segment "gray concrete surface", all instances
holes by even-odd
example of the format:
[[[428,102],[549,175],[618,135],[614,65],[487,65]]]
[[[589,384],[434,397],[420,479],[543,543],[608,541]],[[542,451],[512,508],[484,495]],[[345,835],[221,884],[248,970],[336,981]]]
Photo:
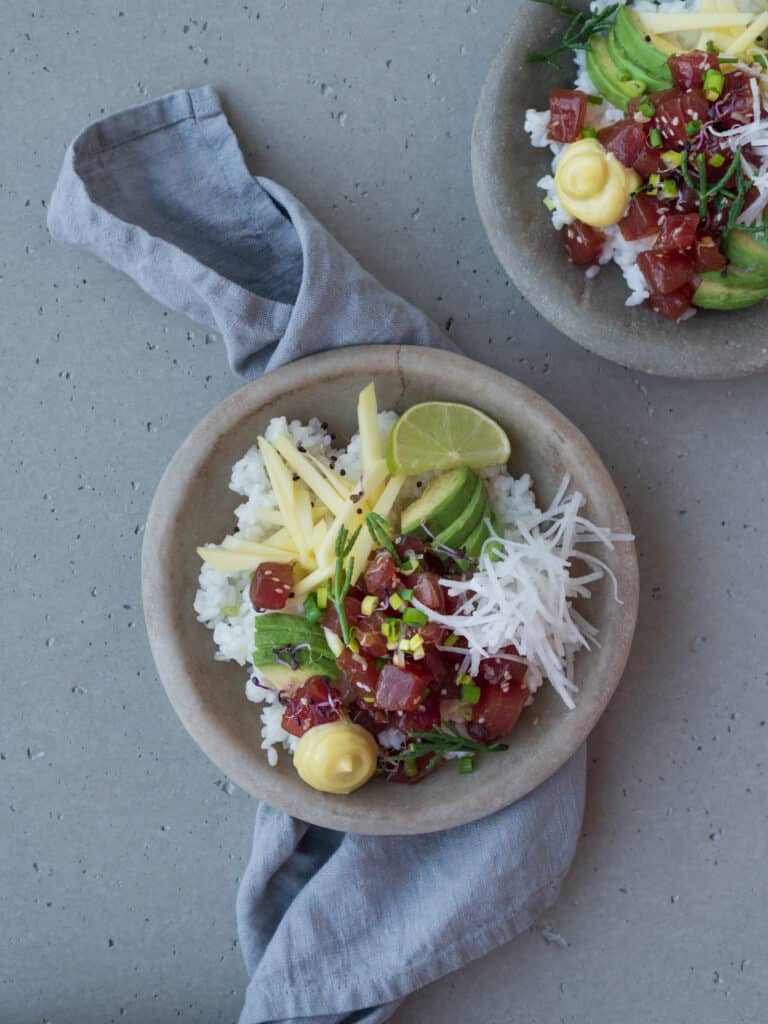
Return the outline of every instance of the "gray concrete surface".
[[[591,743],[589,799],[583,842],[560,902],[530,934],[409,999],[395,1024],[483,1021],[492,1024],[764,1024],[768,991],[766,909],[766,756],[768,685],[765,609],[768,392],[765,379],[698,385],[642,378],[589,356],[541,322],[505,279],[486,244],[473,204],[469,170],[469,132],[476,96],[501,33],[518,8],[503,0],[251,0],[235,3],[52,0],[39,4],[1,0],[0,303],[2,310],[2,556],[6,596],[0,678],[0,1023],[13,1024],[236,1020],[244,979],[233,922],[233,894],[249,845],[253,804],[218,775],[179,726],[155,677],[141,622],[139,560],[142,526],[154,487],[168,458],[196,421],[234,386],[217,339],[160,308],[123,277],[84,254],[52,245],[44,227],[45,207],[66,143],[87,120],[176,87],[210,82],[221,88],[253,167],[290,186],[373,272],[447,325],[466,352],[526,382],[553,401],[589,435],[615,474],[637,531],[643,576],[640,630],[626,678]]]

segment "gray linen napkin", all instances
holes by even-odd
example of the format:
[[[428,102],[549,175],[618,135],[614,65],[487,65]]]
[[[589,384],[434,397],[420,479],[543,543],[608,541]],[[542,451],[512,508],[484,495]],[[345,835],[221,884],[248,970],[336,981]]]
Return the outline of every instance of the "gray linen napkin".
[[[272,181],[251,176],[214,90],[207,87],[172,94],[90,125],[69,147],[50,205],[48,225],[55,239],[78,243],[134,278],[151,296],[223,335],[231,368],[246,378],[326,348],[382,342],[454,347],[425,315],[377,283],[329,234],[294,196]],[[386,1021],[406,994],[480,956],[524,930],[553,902],[575,851],[583,810],[586,759],[583,748],[553,777],[517,804],[481,821],[450,831],[415,837],[373,837],[339,833],[308,825],[265,805],[258,805],[252,853],[237,896],[237,921],[249,982],[240,1024],[348,1024]]]

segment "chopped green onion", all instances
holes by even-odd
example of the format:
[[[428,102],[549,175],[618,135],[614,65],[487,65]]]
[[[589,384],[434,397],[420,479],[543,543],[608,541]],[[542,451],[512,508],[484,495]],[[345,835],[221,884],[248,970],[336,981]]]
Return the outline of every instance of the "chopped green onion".
[[[375,697],[373,696],[364,696],[362,699],[364,703],[371,704],[375,702]]]
[[[351,636],[347,645],[353,653],[360,653],[360,644],[354,636]]]
[[[234,605],[230,605],[220,608],[221,614],[222,614],[229,618],[233,617],[239,614],[239,607]]]
[[[328,597],[328,588],[324,586],[318,589],[316,594],[317,607],[323,610],[327,607]]]
[[[692,137],[698,134],[702,127],[702,121],[695,119],[686,123],[685,128],[687,136]]]
[[[704,75],[703,86],[705,96],[711,103],[719,98],[723,90],[724,82],[724,74],[718,70],[712,69],[708,69]]]
[[[402,652],[410,653],[412,648],[411,641],[409,638],[404,638],[399,641],[399,650],[404,651]]]
[[[413,625],[426,625],[429,620],[427,614],[418,609],[414,608],[407,608],[403,611],[402,618],[403,622]],[[390,604],[392,600],[390,597]]]
[[[620,71],[617,76],[618,81],[623,82],[627,82],[631,80],[631,73],[624,71]]]
[[[678,196],[678,188],[676,182],[671,179],[667,179],[663,182],[662,193],[664,197],[672,198]]]
[[[414,556],[410,556],[407,560],[403,562],[400,568],[405,575],[409,575],[417,571],[419,567],[419,560]]]
[[[413,589],[401,589],[399,592],[399,596],[405,601],[409,601],[413,599],[414,593]]]
[[[671,151],[662,152],[661,158],[667,168],[674,169],[680,167],[683,158],[679,152]]]
[[[418,765],[415,757],[404,760],[404,769],[406,776],[411,777],[418,775]]]
[[[306,620],[311,623],[315,623],[322,617],[322,613],[318,607],[315,595],[314,594],[310,594],[303,603],[303,609]]]
[[[377,670],[381,670],[385,665],[389,664],[388,659],[383,657],[379,657],[375,659],[375,666]]]
[[[754,62],[755,62],[765,70],[768,70],[768,62],[764,54],[754,54],[751,55]],[[736,63],[737,59],[733,58],[728,62],[732,62]]]
[[[581,138],[597,138],[597,132],[594,128],[590,127],[584,127],[580,134]]]
[[[459,673],[456,680],[457,685],[462,686],[469,685],[473,685],[474,681],[471,676],[465,673]]]
[[[392,661],[395,666],[401,669],[405,669],[405,657],[404,653],[398,650],[395,650],[392,657]]]
[[[367,595],[361,603],[361,611],[364,616],[371,616],[377,607],[379,602],[377,597],[374,595]]]
[[[476,685],[465,685],[467,684],[461,686],[461,701],[467,704],[474,705],[479,702],[481,694],[481,688]]]
[[[660,174],[655,173],[650,175],[649,179],[649,183],[652,187],[657,188],[661,183],[661,178]]]
[[[661,133],[658,128],[653,128],[649,133],[649,137],[650,145],[654,148],[660,148],[663,144],[663,139]]]
[[[715,168],[718,168],[724,165],[725,161],[725,156],[721,153],[717,153],[712,155],[709,159],[709,165]]]
[[[707,40],[706,47],[708,53],[716,55],[720,52],[712,39]]]
[[[542,201],[546,208],[551,212],[556,209],[556,204],[551,198],[547,196]]]
[[[738,63],[740,58],[731,57],[727,57],[719,56],[719,64],[725,64]],[[754,58],[757,59],[757,56]]]
[[[656,109],[653,103],[649,99],[644,99],[639,105],[638,110],[645,116],[649,118],[653,117],[656,113]]]
[[[471,754],[460,758],[458,763],[459,773],[462,774],[469,774],[473,772],[474,757]]]
[[[455,633],[451,633],[444,641],[444,646],[453,647],[457,642],[459,638]]]
[[[389,599],[390,605],[395,611],[399,611],[403,607],[404,603],[403,599],[396,593],[391,595]]]
[[[426,653],[424,648],[422,644],[418,649],[414,650],[412,655],[414,660],[421,660],[425,658]]]
[[[602,105],[603,101],[602,97],[597,95],[587,94],[587,99],[590,104],[597,105]]]

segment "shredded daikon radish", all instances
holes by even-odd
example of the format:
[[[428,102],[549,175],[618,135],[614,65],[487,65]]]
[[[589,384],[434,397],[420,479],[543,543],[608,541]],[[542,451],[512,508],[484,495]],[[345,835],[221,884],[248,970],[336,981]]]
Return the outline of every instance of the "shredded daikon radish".
[[[512,645],[528,664],[531,684],[546,677],[569,708],[575,707],[572,694],[578,690],[574,676],[574,654],[597,644],[597,629],[572,607],[574,600],[590,598],[592,585],[607,576],[612,581],[615,600],[620,603],[615,575],[603,561],[579,547],[597,542],[612,551],[615,543],[633,541],[632,535],[613,533],[609,528],[597,526],[579,514],[586,501],[578,491],[566,494],[571,479],[566,474],[549,509],[518,522],[513,537],[491,536],[483,547],[476,572],[467,580],[440,580],[449,595],[463,599],[453,615],[439,615],[415,599],[413,603],[435,621],[465,640],[467,648],[463,670],[476,675],[481,661]],[[586,568],[581,575],[572,574],[574,564],[581,562]]]

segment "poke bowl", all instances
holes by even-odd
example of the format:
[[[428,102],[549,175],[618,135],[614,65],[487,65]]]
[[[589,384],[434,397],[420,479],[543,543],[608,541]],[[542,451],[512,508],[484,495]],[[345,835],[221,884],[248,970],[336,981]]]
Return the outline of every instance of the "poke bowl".
[[[191,433],[170,462],[158,486],[148,518],[142,556],[142,587],[147,630],[159,677],[183,725],[211,760],[246,792],[299,818],[333,829],[372,834],[425,833],[481,818],[520,799],[560,768],[580,748],[618,685],[629,653],[637,613],[639,573],[627,515],[609,474],[584,436],[541,397],[512,379],[457,355],[411,347],[367,346],[314,355],[247,385],[217,406]],[[510,586],[511,577],[552,584],[557,616],[577,642],[544,636]],[[461,417],[452,456],[424,455],[432,442],[411,444],[444,415]],[[485,571],[513,602],[497,607],[481,581]],[[543,675],[530,637],[557,655]],[[470,630],[491,622],[497,639]],[[434,451],[452,427],[441,420]],[[465,609],[484,594],[482,616]],[[424,689],[411,701],[412,680],[421,679]],[[302,515],[308,547],[300,553]],[[502,728],[492,700],[504,705]],[[456,666],[446,684],[443,662]],[[336,514],[339,494],[351,503]]]
[[[472,180],[481,220],[499,261],[525,298],[556,328],[589,351],[632,369],[665,376],[698,379],[732,378],[765,370],[768,361],[763,302],[768,294],[768,230],[763,234],[768,181],[768,65],[768,15],[750,0],[668,0],[660,6],[641,0],[628,4],[552,5],[524,0],[521,13],[499,49],[482,89],[472,133]],[[593,220],[585,214],[589,239],[598,236],[597,252],[578,252],[581,203],[560,209],[569,174],[597,167],[621,195],[616,213]],[[559,133],[547,114],[558,91],[569,104],[578,92],[583,104],[575,134]],[[555,53],[548,62],[530,58],[553,53],[572,30],[571,11],[591,21],[578,48]],[[677,279],[657,277],[655,264],[673,264]],[[652,227],[637,223],[637,213],[651,209]],[[683,223],[692,238],[668,237]]]

